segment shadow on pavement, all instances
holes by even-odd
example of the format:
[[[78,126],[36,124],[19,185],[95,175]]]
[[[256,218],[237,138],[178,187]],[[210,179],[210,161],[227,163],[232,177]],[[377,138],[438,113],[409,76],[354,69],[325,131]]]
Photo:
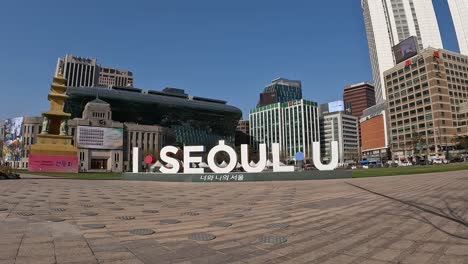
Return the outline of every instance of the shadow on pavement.
[[[347,182],[345,182],[349,185],[381,197],[383,197],[408,206],[414,210],[415,214],[421,218],[408,215],[398,215],[396,216],[401,216],[416,220],[430,225],[436,229],[448,235],[462,239],[468,240],[468,236],[461,235],[452,233],[445,230],[433,222],[422,214],[420,213],[423,212],[428,213],[462,225],[464,228],[468,228],[468,221],[460,214],[465,212],[465,209],[452,208],[449,203],[445,200],[441,200],[444,204],[444,208],[439,208],[435,206],[417,202],[403,200],[370,190],[366,188]],[[397,214],[388,214],[391,215],[395,215]]]

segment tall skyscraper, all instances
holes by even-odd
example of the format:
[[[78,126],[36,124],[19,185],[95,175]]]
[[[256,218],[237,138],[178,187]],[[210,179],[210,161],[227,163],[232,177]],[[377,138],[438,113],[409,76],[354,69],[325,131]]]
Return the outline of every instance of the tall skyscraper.
[[[260,95],[260,101],[256,108],[250,110],[249,119],[251,144],[254,148],[258,148],[258,144],[262,143],[266,144],[268,152],[271,152],[272,143],[280,143],[280,159],[289,161],[294,160],[296,152],[303,152],[307,161],[311,161],[312,157],[312,143],[320,140],[319,119],[319,109],[317,103],[315,102],[302,99],[302,92],[301,81],[295,81],[282,78],[278,78],[269,83]]]
[[[455,29],[461,54],[468,55],[468,0],[448,0],[449,8],[450,8],[451,14]]]
[[[392,48],[402,41],[412,36],[416,36],[420,49],[429,47],[442,48],[442,43],[438,25],[434,9],[431,0],[361,0],[368,41],[370,57],[372,68],[377,103],[384,101],[386,97],[383,72],[391,68],[395,65],[395,60],[392,52]]]
[[[112,86],[133,87],[133,75],[131,71],[102,66],[97,63],[97,59],[83,57],[67,54],[65,57],[59,58],[57,63],[56,72],[58,72],[60,68],[67,82],[66,87],[92,87],[103,86],[107,87]]]
[[[267,148],[267,152],[271,153],[272,143],[280,143],[280,155],[282,160],[293,161],[297,152],[303,152],[307,161],[312,160],[312,143],[320,141],[319,114],[317,102],[302,100],[293,101],[282,103],[276,103],[264,106],[261,106],[251,110],[249,115],[250,127],[250,134],[253,148],[257,148],[260,143],[266,144]]]

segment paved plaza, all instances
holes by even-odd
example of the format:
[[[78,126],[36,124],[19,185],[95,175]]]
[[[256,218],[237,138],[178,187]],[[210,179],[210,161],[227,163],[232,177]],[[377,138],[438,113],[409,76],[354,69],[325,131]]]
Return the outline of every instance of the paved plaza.
[[[468,171],[407,176],[315,181],[235,183],[177,183],[73,180],[42,178],[0,181],[0,264],[71,263],[270,263],[468,263]]]

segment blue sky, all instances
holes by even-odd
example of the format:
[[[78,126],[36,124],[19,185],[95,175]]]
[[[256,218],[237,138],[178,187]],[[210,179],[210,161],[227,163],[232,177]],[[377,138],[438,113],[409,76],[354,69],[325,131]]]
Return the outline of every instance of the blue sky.
[[[0,11],[0,86],[2,91],[0,101],[0,119],[17,116],[38,115],[48,109],[47,96],[57,58],[68,53],[97,58],[100,64],[132,70],[135,77],[135,87],[158,90],[168,86],[182,88],[189,94],[226,100],[241,109],[245,118],[258,101],[258,95],[266,84],[278,77],[302,80],[304,98],[321,103],[341,99],[343,85],[371,80],[370,63],[363,19],[359,0],[298,1],[253,0],[222,1],[218,0],[116,1],[81,0],[77,1],[20,0],[3,2]],[[434,0],[445,48],[458,51],[455,35],[446,0]]]

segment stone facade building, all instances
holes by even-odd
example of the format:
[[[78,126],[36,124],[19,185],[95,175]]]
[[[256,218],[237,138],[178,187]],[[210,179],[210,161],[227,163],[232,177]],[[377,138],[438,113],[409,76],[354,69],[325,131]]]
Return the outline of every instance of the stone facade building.
[[[468,56],[442,49],[427,48],[414,57],[401,63],[385,72],[385,78],[389,116],[391,149],[395,158],[406,158],[417,155],[430,157],[443,156],[457,143],[453,140],[458,136],[468,135],[468,115],[462,111],[464,105],[468,100]]]
[[[83,113],[81,118],[75,118],[68,121],[68,134],[73,137],[72,142],[78,149],[79,171],[82,172],[101,171],[110,172],[119,172],[131,170],[132,162],[132,147],[140,147],[144,155],[150,155],[155,158],[159,157],[159,152],[161,148],[167,145],[171,145],[175,143],[175,135],[173,131],[167,128],[160,126],[141,125],[133,123],[124,123],[112,120],[112,111],[110,105],[104,101],[99,99],[95,99],[85,105]],[[24,117],[22,125],[22,152],[20,160],[12,162],[11,166],[16,168],[27,169],[29,165],[29,152],[30,146],[36,142],[36,137],[41,131],[43,117]]]
[[[112,120],[112,113],[110,105],[106,102],[100,99],[96,99],[86,104],[85,109],[81,118],[76,118],[70,121],[69,133],[74,137],[74,144],[78,147],[79,153],[79,162],[81,171],[113,171],[118,172],[130,170],[132,160],[131,156],[133,147],[140,147],[145,155],[149,155],[157,157],[161,148],[175,142],[175,137],[172,131],[165,127],[142,125],[131,123],[123,123]]]
[[[56,72],[62,67],[64,76],[67,80],[66,87],[98,87],[100,86],[105,87],[117,86],[126,87],[133,87],[134,81],[133,73],[129,70],[119,69],[112,67],[101,66],[101,65],[97,63],[97,58],[89,58],[68,54],[63,57],[59,58],[57,63]]]

